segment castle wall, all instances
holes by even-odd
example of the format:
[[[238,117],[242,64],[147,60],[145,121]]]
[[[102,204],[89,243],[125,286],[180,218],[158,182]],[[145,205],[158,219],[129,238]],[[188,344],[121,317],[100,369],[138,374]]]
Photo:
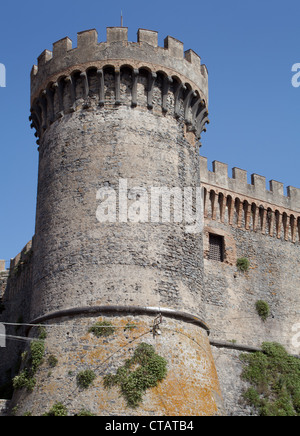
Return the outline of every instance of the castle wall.
[[[84,409],[97,416],[211,416],[223,413],[221,393],[210,347],[206,332],[193,325],[163,317],[162,322],[159,326],[161,334],[154,336],[152,330],[154,318],[150,316],[129,316],[125,313],[118,316],[80,316],[51,320],[48,328],[46,323],[45,355],[44,360],[36,376],[37,386],[33,393],[29,393],[24,390],[17,391],[14,396],[14,404],[18,406],[18,416],[30,412],[34,417],[47,413],[54,404],[61,402],[66,406],[69,416],[74,416]],[[154,388],[146,390],[142,402],[138,408],[129,407],[118,386],[104,389],[104,377],[109,374],[116,374],[117,370],[125,364],[126,360],[131,358],[140,343],[152,345],[157,353],[167,361],[167,374],[165,379]],[[111,335],[97,338],[88,330],[97,322],[108,321],[115,329]],[[88,369],[94,372],[96,377],[91,385],[85,390],[77,384],[77,374]],[[49,356],[53,356],[58,360],[55,368],[49,365]],[[29,337],[34,337],[38,330],[33,327]],[[39,401],[35,401],[38,395]]]
[[[194,149],[180,134],[181,127],[170,117],[163,117],[144,111],[129,111],[125,106],[114,110],[106,110],[79,112],[66,117],[58,124],[53,124],[44,135],[44,143],[40,148],[40,171],[37,213],[37,227],[35,256],[38,260],[34,274],[34,292],[32,308],[32,319],[45,313],[64,308],[97,304],[131,304],[151,306],[171,306],[179,310],[189,310],[192,306],[201,317],[201,272],[201,259],[197,256],[190,257],[191,252],[198,253],[201,249],[201,235],[190,235],[183,232],[181,227],[173,223],[151,223],[148,214],[144,222],[120,222],[117,216],[115,222],[99,222],[96,214],[102,200],[96,196],[100,189],[113,189],[116,194],[114,207],[119,211],[119,179],[126,180],[129,190],[135,187],[142,189],[151,186],[195,186],[197,170],[197,157]],[[138,199],[139,192],[132,192],[132,198],[125,201],[129,209]],[[155,165],[156,156],[160,156],[160,165]]]
[[[244,257],[248,258],[250,262],[249,271],[244,273],[237,271],[236,263],[228,264],[206,259],[204,263],[205,267],[206,302],[206,313],[213,337],[224,340],[235,340],[240,343],[259,347],[261,343],[265,341],[278,342],[285,346],[287,350],[293,354],[300,353],[292,344],[293,332],[293,327],[299,320],[299,311],[300,303],[299,286],[300,274],[298,265],[300,260],[299,251],[299,244],[295,244],[276,238],[269,238],[265,235],[236,228],[230,228],[219,223],[210,222],[206,229],[206,235],[210,231],[226,235],[234,247],[236,259]],[[259,299],[267,302],[270,308],[271,315],[264,323],[256,312],[255,304]],[[232,245],[226,248],[231,249]]]
[[[247,403],[243,398],[243,394],[250,386],[247,382],[242,379],[243,364],[240,359],[241,353],[247,353],[245,350],[221,347],[217,347],[212,345],[211,348],[216,367],[222,395],[227,416],[256,416],[257,412],[250,406]],[[231,345],[228,342],[227,345]]]
[[[30,305],[32,290],[32,261],[33,259],[32,244],[31,240],[18,255],[10,262],[10,271],[0,272],[0,298],[1,304],[0,323],[4,323],[6,338],[6,347],[0,348],[0,389],[18,373],[19,369],[21,352],[25,349],[25,341],[17,338],[26,336],[26,331],[25,327],[17,324],[29,323],[30,319]]]
[[[202,158],[202,184],[205,194],[204,262],[205,268],[206,312],[213,336],[258,347],[264,341],[277,341],[286,347],[291,353],[296,354],[298,350],[293,347],[292,340],[294,334],[292,329],[299,319],[300,296],[298,290],[300,272],[298,267],[300,258],[299,245],[299,205],[297,201],[298,189],[289,190],[295,194],[285,196],[277,191],[267,191],[264,184],[258,186],[244,184],[228,177],[226,164],[214,164],[214,172],[205,171],[206,160]],[[209,234],[216,234],[222,237],[224,242],[224,262],[209,260]],[[269,305],[272,314],[264,323],[256,313],[255,304],[257,300],[265,300]],[[248,272],[239,272],[236,264],[238,258],[246,258],[251,262]],[[235,192],[231,187],[235,183]],[[247,173],[243,181],[247,181]],[[248,196],[252,191],[252,197]]]
[[[218,345],[212,347],[226,408],[229,414],[242,415],[253,413],[241,398],[247,384],[241,380],[242,364],[238,356],[248,348],[259,349],[263,342],[279,342],[292,354],[300,355],[299,345],[295,340],[295,326],[299,325],[300,311],[300,295],[299,290],[300,270],[299,215],[300,203],[298,198],[299,190],[295,188],[288,188],[288,196],[284,195],[282,183],[276,182],[270,183],[270,190],[266,189],[265,177],[252,175],[252,184],[247,184],[247,173],[242,170],[233,169],[233,178],[228,177],[228,166],[219,162],[213,162],[213,171],[208,171],[206,158],[201,158],[201,179],[204,192],[205,224],[203,237],[204,241],[204,266],[206,319],[210,328],[210,343]],[[210,259],[209,234],[220,236],[223,241],[224,257],[223,262]],[[270,315],[264,322],[258,314],[255,306],[258,299],[269,303]],[[238,258],[247,258],[251,264],[247,272],[238,271],[237,262]]]
[[[189,234],[183,230],[184,223],[167,222],[151,223],[150,209],[136,217],[126,215],[116,217],[115,222],[99,222],[97,212],[101,205],[103,189],[114,190],[116,202],[120,200],[120,180],[125,180],[127,185],[125,194],[127,207],[137,207],[136,203],[149,187],[185,188],[199,186],[199,157],[195,142],[204,127],[207,111],[203,96],[207,99],[207,74],[201,66],[199,57],[188,50],[184,56],[182,43],[169,37],[165,39],[165,48],[158,48],[156,32],[138,31],[138,44],[128,42],[125,28],[107,28],[107,42],[98,44],[96,31],[89,31],[78,34],[78,46],[73,50],[66,39],[54,44],[53,53],[43,52],[32,75],[32,120],[38,136],[40,159],[36,227],[36,240],[32,314],[33,318],[58,309],[75,306],[123,303],[158,307],[163,306],[186,311],[192,307],[201,318],[202,259],[197,256],[202,246],[202,234]],[[175,59],[172,72],[170,59]],[[118,202],[116,213],[122,212]],[[93,58],[93,64],[86,61]]]

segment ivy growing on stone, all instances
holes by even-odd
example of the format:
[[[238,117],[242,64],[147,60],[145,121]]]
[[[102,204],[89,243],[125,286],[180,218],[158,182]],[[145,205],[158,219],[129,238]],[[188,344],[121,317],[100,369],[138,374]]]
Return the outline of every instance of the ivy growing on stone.
[[[109,374],[104,377],[104,386],[108,389],[114,386],[118,386],[123,396],[126,400],[128,408],[137,408],[143,400],[143,396],[148,389],[155,387],[167,376],[167,361],[162,357],[155,353],[154,347],[145,343],[141,343],[136,349],[132,358],[127,360],[117,371],[116,375]]]
[[[243,354],[240,356],[245,365],[242,374],[242,378],[250,383],[251,387],[244,393],[244,397],[249,404],[255,408],[260,416],[300,416],[300,360],[293,356],[289,355],[282,345],[275,343],[266,343],[262,344],[262,352],[257,352],[250,354]]]

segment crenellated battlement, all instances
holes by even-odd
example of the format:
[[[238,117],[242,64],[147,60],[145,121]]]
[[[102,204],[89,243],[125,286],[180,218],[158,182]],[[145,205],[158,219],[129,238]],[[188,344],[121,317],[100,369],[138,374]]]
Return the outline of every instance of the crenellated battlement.
[[[64,38],[53,44],[53,51],[46,50],[38,57],[38,65],[32,68],[31,77],[31,127],[36,128],[37,144],[47,128],[66,114],[81,109],[89,109],[95,101],[99,107],[128,105],[132,107],[143,106],[147,109],[159,110],[163,115],[170,114],[179,119],[181,117],[186,124],[188,132],[193,132],[198,141],[205,130],[205,124],[209,122],[207,106],[208,96],[207,69],[201,62],[200,57],[192,50],[184,51],[183,43],[169,36],[164,40],[164,47],[158,47],[158,33],[150,30],[139,29],[137,42],[128,42],[128,29],[123,27],[107,27],[107,41],[98,43],[98,33],[94,29],[78,33],[77,47],[73,48],[72,40]],[[141,94],[146,95],[146,100],[138,99],[138,89],[141,84],[143,88]]]
[[[77,47],[73,48],[73,42],[67,37],[53,43],[53,51],[45,50],[38,58],[38,65],[33,66],[31,74],[31,102],[37,97],[42,88],[46,88],[49,80],[55,81],[62,72],[70,73],[69,69],[75,66],[81,67],[101,62],[108,59],[115,60],[130,60],[136,62],[135,68],[143,66],[153,67],[158,65],[170,75],[177,71],[183,82],[188,81],[191,86],[201,91],[206,102],[208,98],[208,76],[206,66],[201,64],[201,58],[192,50],[184,51],[184,44],[173,37],[167,36],[164,41],[164,47],[158,47],[158,32],[139,28],[137,35],[137,42],[128,42],[128,29],[124,27],[107,27],[106,42],[98,42],[98,34],[95,29],[79,32],[77,36]]]
[[[51,124],[65,115],[80,109],[89,109],[92,101],[101,107],[126,105],[131,107],[144,106],[148,110],[156,109],[165,115],[169,113],[177,118],[181,117],[187,126],[187,131],[193,132],[198,140],[205,129],[205,124],[209,122],[207,106],[208,96],[208,82],[206,66],[201,65],[200,57],[192,50],[184,51],[183,43],[169,36],[164,40],[164,47],[158,47],[158,34],[154,31],[139,29],[137,42],[128,42],[128,28],[111,27],[107,29],[107,42],[98,43],[98,33],[94,29],[78,33],[77,47],[73,48],[72,41],[67,37],[53,44],[53,51],[46,50],[38,57],[38,65],[33,67],[31,74],[31,121],[39,141],[45,131]],[[146,95],[146,100],[138,99],[138,88],[141,84],[143,88],[142,93]]]
[[[245,230],[250,230],[296,243],[300,241],[300,189],[288,186],[287,191],[287,195],[284,195],[284,184],[273,180],[270,181],[270,189],[268,190],[266,186],[266,178],[256,174],[252,174],[251,179],[251,185],[247,181],[247,172],[237,168],[233,168],[232,173],[232,179],[228,175],[228,165],[214,160],[213,165],[213,171],[208,170],[206,158],[202,157],[200,165],[201,183],[204,190],[204,214],[205,218],[241,228]]]
[[[201,156],[201,181],[214,186],[219,187],[237,194],[241,194],[247,197],[279,207],[300,213],[300,189],[289,186],[287,188],[287,195],[284,194],[284,184],[274,180],[269,181],[269,189],[267,189],[266,180],[264,176],[253,174],[251,176],[251,184],[248,184],[247,171],[235,167],[232,170],[232,177],[229,177],[228,170],[228,165],[224,163],[216,161],[213,162],[213,171],[208,171],[208,165],[207,158]]]

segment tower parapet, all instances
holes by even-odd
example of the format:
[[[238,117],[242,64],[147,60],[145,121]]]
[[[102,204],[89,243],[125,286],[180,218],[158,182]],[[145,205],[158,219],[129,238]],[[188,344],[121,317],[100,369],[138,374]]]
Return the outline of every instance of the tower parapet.
[[[256,174],[251,174],[251,184],[248,184],[247,171],[237,168],[232,168],[232,178],[228,174],[228,165],[224,163],[216,161],[213,162],[213,171],[208,171],[207,160],[205,157],[200,157],[201,184],[204,189],[204,214],[205,218],[209,217],[214,220],[248,230],[258,231],[267,235],[295,243],[300,241],[300,189],[289,186],[287,188],[287,195],[284,194],[284,184],[273,180],[269,182],[269,191],[266,186],[266,178]]]
[[[207,158],[201,156],[201,181],[205,183],[231,191],[248,197],[296,212],[300,213],[300,189],[290,186],[287,187],[287,195],[284,194],[284,184],[274,180],[269,181],[269,188],[267,190],[266,177],[256,174],[251,174],[251,184],[248,183],[248,176],[246,171],[236,167],[232,169],[232,177],[229,177],[227,164],[217,161],[213,161],[213,170],[209,172]]]
[[[37,131],[36,136],[40,138],[49,125],[66,114],[76,110],[80,106],[89,107],[91,98],[100,106],[111,105],[143,105],[150,110],[160,107],[163,113],[171,112],[176,118],[182,116],[189,130],[195,133],[198,140],[208,121],[208,76],[206,66],[201,64],[201,58],[192,50],[184,51],[183,43],[168,35],[164,41],[164,47],[158,47],[158,33],[150,30],[139,29],[137,42],[128,42],[128,28],[109,28],[107,30],[107,41],[98,43],[98,33],[94,29],[78,33],[77,47],[73,48],[72,40],[65,38],[53,44],[53,51],[46,50],[38,57],[38,65],[32,68],[31,77],[31,115],[32,125]],[[137,90],[140,83],[144,84],[147,98],[143,101],[139,100]],[[110,81],[114,83],[114,95],[108,95],[107,88]],[[127,86],[127,100],[121,98],[121,86]],[[155,101],[153,93],[155,86],[159,86],[161,94]],[[172,107],[167,106],[172,94]]]

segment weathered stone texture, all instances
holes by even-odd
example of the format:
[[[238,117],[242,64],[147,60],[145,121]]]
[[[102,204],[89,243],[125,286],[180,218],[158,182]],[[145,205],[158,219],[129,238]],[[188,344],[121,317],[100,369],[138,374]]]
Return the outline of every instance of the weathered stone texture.
[[[139,304],[154,306],[165,305],[188,311],[192,306],[198,315],[202,314],[201,295],[202,274],[201,259],[196,255],[201,249],[201,234],[189,235],[184,232],[184,224],[168,223],[101,223],[97,221],[96,212],[100,202],[96,197],[98,190],[106,186],[119,190],[119,179],[125,179],[128,183],[128,188],[158,186],[196,187],[199,182],[196,150],[183,138],[181,126],[171,117],[164,117],[150,113],[121,107],[104,110],[79,112],[66,116],[59,122],[54,123],[45,134],[40,150],[40,169],[37,214],[37,229],[34,254],[37,260],[34,272],[33,318],[52,310],[80,305],[102,304],[134,301]],[[166,288],[175,295],[165,296]],[[128,206],[137,200],[134,195]],[[154,164],[159,155],[159,165]]]
[[[9,405],[9,401],[7,400],[0,400],[0,417],[6,417],[8,412]]]
[[[101,416],[152,416],[214,415],[220,413],[221,397],[216,373],[206,332],[192,325],[164,318],[160,327],[161,335],[154,338],[152,331],[153,317],[125,317],[79,317],[72,319],[56,320],[55,325],[47,327],[46,350],[44,361],[36,377],[37,385],[33,393],[29,393],[24,390],[18,392],[14,398],[14,404],[18,406],[18,416],[30,411],[35,416],[45,414],[56,402],[61,402],[67,406],[69,416],[73,416],[84,409]],[[115,372],[133,355],[134,351],[141,342],[153,345],[156,352],[167,360],[167,377],[155,388],[147,391],[139,408],[133,409],[127,406],[125,399],[120,393],[118,388],[105,389],[103,385],[103,376]],[[115,326],[115,332],[110,336],[103,338],[97,338],[88,330],[95,323],[105,320]],[[78,387],[76,377],[79,372],[88,369],[94,371],[96,378],[88,390]],[[50,366],[48,360],[50,356],[55,356],[58,364],[54,367]],[[137,326],[131,329],[125,328],[128,324]],[[33,327],[30,336],[37,333]]]
[[[29,242],[19,255],[11,261],[10,270],[5,272],[0,273],[0,288],[1,292],[0,297],[1,308],[0,319],[0,323],[4,323],[6,337],[6,347],[0,349],[0,387],[10,381],[18,372],[19,368],[18,364],[22,350],[24,349],[24,341],[15,339],[15,340],[9,339],[9,336],[17,336],[21,337],[25,335],[25,327],[20,325],[30,321],[30,304],[32,288],[32,255],[31,242]]]
[[[292,329],[295,324],[299,322],[300,309],[299,282],[300,278],[299,265],[299,243],[295,244],[275,237],[271,238],[258,232],[247,231],[234,227],[230,227],[221,223],[209,221],[209,226],[217,233],[225,232],[231,235],[231,244],[234,239],[236,257],[235,262],[227,263],[221,263],[206,259],[204,263],[205,267],[205,280],[206,318],[211,330],[212,337],[224,340],[235,340],[240,343],[259,347],[263,341],[278,342],[285,346],[287,350],[293,354],[299,354],[299,350],[293,346],[292,340],[295,333]],[[264,323],[256,312],[255,304],[259,299],[267,302],[270,308],[270,315]],[[243,257],[248,258],[250,262],[249,272],[239,272],[236,266],[236,260]]]
[[[211,348],[219,379],[224,402],[224,406],[227,412],[227,416],[256,416],[256,412],[249,406],[243,398],[243,394],[249,386],[241,377],[243,366],[240,359],[241,351],[222,348],[217,348],[213,346]]]

